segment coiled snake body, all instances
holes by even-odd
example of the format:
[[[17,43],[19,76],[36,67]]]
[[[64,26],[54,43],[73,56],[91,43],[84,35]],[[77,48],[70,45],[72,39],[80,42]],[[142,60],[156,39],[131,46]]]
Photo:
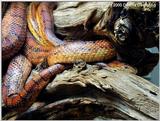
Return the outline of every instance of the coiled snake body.
[[[30,31],[27,32],[27,36],[25,45],[24,50],[24,55],[19,55],[13,58],[8,67],[7,72],[3,79],[2,91],[3,101],[8,108],[13,109],[19,111],[23,111],[27,109],[33,103],[40,92],[49,82],[49,80],[57,74],[62,72],[66,68],[61,64],[66,63],[72,63],[79,60],[83,60],[87,62],[104,61],[110,59],[116,55],[116,52],[111,43],[105,40],[101,40],[93,42],[94,41],[88,41],[86,42],[82,41],[68,42],[64,42],[56,37],[52,31],[53,27],[52,27],[52,21],[49,7],[51,3],[31,3],[28,9],[28,13],[27,18],[28,26]],[[10,31],[10,29],[6,29],[7,26],[12,27],[14,22],[18,22],[21,27],[22,25],[25,29],[25,24],[26,20],[24,19],[20,21],[18,18],[13,21],[8,21],[11,23],[8,26],[6,18],[12,17],[12,20],[16,18],[7,13],[3,20],[2,32],[9,33],[9,38],[12,34],[11,32],[13,31],[20,35],[19,39],[12,39],[15,43],[19,42],[21,44],[14,45],[20,50],[23,42],[19,41],[20,39],[25,37],[25,33],[22,29],[20,32],[21,34],[18,33],[16,28],[14,28]],[[49,66],[48,68],[42,69],[36,72],[37,73],[28,78],[31,70],[32,64],[36,65],[42,62],[46,58],[48,62]],[[8,10],[16,15],[23,14],[25,19],[25,9],[24,4],[20,4],[16,3],[17,5],[13,4],[12,6],[18,6],[18,8],[12,7]],[[4,43],[3,42],[3,48],[4,50],[3,53],[7,54],[2,57],[5,58],[5,56],[10,57],[14,55],[6,53],[14,47],[14,46],[11,47]],[[24,9],[18,9],[19,7]]]
[[[19,3],[12,3],[10,7],[6,13],[2,21],[2,54],[3,60],[9,59],[10,58],[14,56],[20,49],[24,43],[25,42],[26,32],[27,23],[26,20],[26,7],[24,3],[17,2]]]
[[[24,111],[30,107],[32,103],[33,103],[40,92],[48,83],[50,80],[50,78],[63,71],[65,67],[59,64],[54,65],[47,68],[38,72],[33,76],[29,77],[29,80],[27,80],[29,74],[31,69],[31,64],[28,59],[24,56],[23,55],[19,55],[12,59],[12,60],[9,65],[7,72],[3,80],[4,80],[2,87],[2,93],[3,103],[10,109],[16,111]]]

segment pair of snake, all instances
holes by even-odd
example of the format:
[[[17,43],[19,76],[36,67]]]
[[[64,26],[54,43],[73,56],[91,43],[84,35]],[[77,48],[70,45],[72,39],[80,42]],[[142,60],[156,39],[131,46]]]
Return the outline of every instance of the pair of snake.
[[[7,108],[16,111],[24,111],[28,109],[34,102],[41,91],[50,81],[54,77],[65,70],[64,64],[71,63],[81,60],[88,62],[94,62],[105,61],[110,59],[116,56],[116,51],[109,41],[105,40],[89,41],[82,41],[66,42],[61,40],[56,37],[53,31],[53,25],[52,12],[55,6],[54,4],[48,3],[32,3],[28,6],[25,5],[25,3],[18,2],[16,3],[12,3],[10,7],[7,11],[2,21],[2,57],[3,61],[13,58],[9,64],[8,69],[6,73],[3,77],[2,88],[2,94],[3,102]],[[32,65],[37,65],[44,62],[45,59],[49,66],[47,67],[41,68],[31,73]],[[130,66],[124,64],[116,61],[106,64],[111,67],[122,68],[126,67],[126,66],[130,68]],[[16,54],[23,48],[24,52],[22,56],[22,54]]]

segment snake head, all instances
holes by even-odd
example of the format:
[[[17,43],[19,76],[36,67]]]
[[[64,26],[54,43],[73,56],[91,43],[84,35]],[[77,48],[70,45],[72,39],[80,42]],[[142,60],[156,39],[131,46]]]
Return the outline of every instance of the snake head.
[[[117,19],[114,26],[114,34],[116,38],[118,43],[122,45],[122,44],[126,44],[128,40],[131,33],[132,27],[132,25],[130,19],[126,17],[122,17],[118,19]]]

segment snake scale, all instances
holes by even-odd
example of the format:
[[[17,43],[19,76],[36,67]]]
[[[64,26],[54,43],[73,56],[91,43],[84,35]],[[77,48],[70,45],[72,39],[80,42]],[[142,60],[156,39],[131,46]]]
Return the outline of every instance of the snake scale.
[[[2,21],[2,54],[3,60],[9,59],[10,58],[14,56],[21,48],[25,41],[26,33],[27,22],[26,21],[26,5],[23,3],[19,2],[17,3],[12,3],[10,7],[7,11]]]
[[[9,58],[13,57],[8,67],[7,73],[5,75],[3,79],[2,89],[2,93],[3,101],[6,107],[10,108],[12,110],[20,111],[24,111],[29,108],[36,99],[40,92],[49,82],[53,77],[65,70],[63,63],[73,63],[76,61],[83,60],[87,62],[91,62],[104,61],[112,58],[116,55],[116,51],[109,41],[105,40],[89,41],[85,41],[65,42],[57,38],[52,30],[53,30],[53,20],[51,16],[51,12],[55,6],[50,5],[50,3],[32,3],[28,6],[27,13],[26,17],[26,6],[22,3],[12,3],[11,7],[7,12],[3,20],[2,25],[2,35],[3,41],[2,45],[3,51],[3,58]],[[48,63],[49,67],[38,70],[34,75],[29,74],[31,73],[32,65],[37,65],[43,62],[45,58]],[[12,56],[20,49],[24,42],[24,37],[27,36],[24,48],[24,55],[18,55],[14,57]],[[28,29],[26,33],[26,22],[28,25],[29,31]],[[17,28],[20,26],[22,28]],[[25,16],[27,19],[26,21]]]
[[[37,73],[33,76],[29,77],[29,80],[27,80],[29,74],[31,69],[32,64],[30,62],[26,57],[22,55],[19,55],[12,59],[12,60],[9,65],[6,75],[5,75],[3,80],[4,80],[2,87],[2,96],[4,104],[11,110],[15,110],[20,112],[23,111],[24,111],[30,107],[32,103],[33,103],[40,92],[49,82],[51,78],[52,77],[61,72],[64,70],[64,66],[63,66],[59,64],[54,65],[42,70],[37,71]]]

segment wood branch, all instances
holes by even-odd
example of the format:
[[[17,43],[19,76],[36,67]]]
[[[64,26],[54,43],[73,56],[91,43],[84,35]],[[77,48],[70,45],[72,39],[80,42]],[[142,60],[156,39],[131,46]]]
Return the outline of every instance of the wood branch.
[[[124,71],[120,71],[92,64],[78,63],[80,64],[74,64],[73,68],[66,70],[62,73],[56,76],[56,78],[51,82],[48,85],[40,94],[38,98],[30,108],[25,112],[19,114],[10,112],[2,105],[3,110],[2,115],[4,121],[8,119],[12,120],[19,119],[23,120],[30,119],[49,119],[98,119],[113,119],[148,120],[159,119],[159,90],[157,86],[137,75]],[[121,8],[117,9],[113,9],[112,2],[59,2],[57,9],[53,13],[56,30],[56,34],[61,37],[67,39],[80,40],[78,39],[93,40],[99,38],[113,37],[113,28],[115,20],[119,17],[120,11]],[[144,58],[141,62],[137,67],[140,74],[149,73],[157,63],[159,58],[159,54],[149,54],[145,54]],[[138,49],[133,48],[136,54],[133,58],[129,57],[124,54],[125,58],[128,57],[128,61],[127,62],[138,59],[139,62],[138,55],[139,53],[139,58],[143,56],[137,51]],[[3,73],[6,73],[7,62],[4,62],[3,66]],[[126,52],[130,55],[135,55],[130,51],[122,50],[122,53]],[[3,11],[5,11],[5,7]]]
[[[61,35],[69,37],[72,39],[83,39],[83,38],[87,39],[94,38],[93,36],[98,34],[101,35],[105,35],[103,31],[105,31],[106,32],[105,24],[108,22],[111,17],[111,16],[107,18],[106,23],[100,21],[105,21],[100,19],[104,19],[106,19],[106,15],[105,14],[105,18],[103,17],[105,13],[111,15],[111,13],[108,13],[110,10],[113,2],[70,2],[67,4],[64,2],[59,2],[59,4],[56,10],[53,11],[54,22],[56,29],[56,33],[60,34]],[[102,22],[103,25],[99,26]],[[110,20],[110,21],[114,22],[111,20]],[[95,29],[92,28],[96,27],[95,28]],[[103,30],[100,29],[104,28],[103,29]]]
[[[159,113],[159,98],[158,100],[159,95],[159,91],[157,87],[153,84],[146,80],[140,77],[130,73],[119,71],[115,72],[111,72],[110,70],[101,69],[100,71],[97,67],[88,65],[86,70],[84,70],[80,72],[76,70],[73,69],[72,71],[67,71],[57,77],[52,83],[47,86],[48,91],[54,92],[58,86],[60,84],[64,85],[66,82],[71,83],[78,83],[84,87],[85,86],[90,85],[94,86],[98,89],[103,90],[101,91],[106,93],[106,92],[110,91],[114,93],[119,96],[123,102],[124,102],[135,110],[137,110],[142,113],[143,113],[148,116],[153,118],[158,119]],[[136,115],[135,118],[137,117]]]
[[[125,16],[129,16],[131,19],[132,28],[134,28],[133,32],[133,36],[129,35],[131,36],[134,42],[135,46],[150,48],[155,46],[158,47],[159,37],[159,33],[158,31],[159,27],[158,25],[159,21],[158,17],[159,11],[159,7],[158,2],[126,2],[128,3],[122,2],[67,2],[69,3],[63,2],[59,2],[57,9],[53,11],[54,24],[56,28],[56,33],[60,35],[69,37],[72,39],[91,38],[91,36],[97,35],[106,36],[115,40],[113,41],[117,41],[116,40],[113,34],[114,33],[114,29],[115,23],[120,17]],[[118,3],[120,6],[117,7]]]
[[[159,93],[158,87],[154,85],[148,81],[134,74],[129,73],[122,71],[114,71],[107,68],[101,68],[96,65],[89,65],[79,64],[70,69],[65,71],[61,74],[57,75],[55,79],[48,85],[39,98],[41,102],[33,105],[30,109],[22,114],[15,116],[15,119],[93,119],[101,116],[106,119],[131,119],[146,120],[159,119]]]

